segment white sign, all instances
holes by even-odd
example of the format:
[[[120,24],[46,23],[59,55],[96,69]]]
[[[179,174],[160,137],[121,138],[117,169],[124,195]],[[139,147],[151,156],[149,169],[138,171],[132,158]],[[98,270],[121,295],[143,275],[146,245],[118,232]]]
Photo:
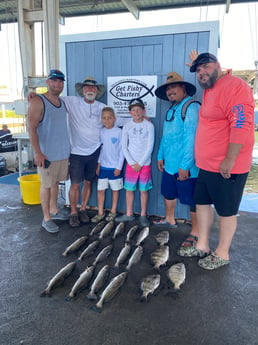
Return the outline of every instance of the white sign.
[[[154,91],[157,87],[157,76],[123,76],[117,77],[107,77],[108,93],[108,105],[114,109],[117,116],[129,116],[128,106],[131,99],[140,98],[144,102],[146,111],[146,115],[149,117],[156,117],[156,97]]]

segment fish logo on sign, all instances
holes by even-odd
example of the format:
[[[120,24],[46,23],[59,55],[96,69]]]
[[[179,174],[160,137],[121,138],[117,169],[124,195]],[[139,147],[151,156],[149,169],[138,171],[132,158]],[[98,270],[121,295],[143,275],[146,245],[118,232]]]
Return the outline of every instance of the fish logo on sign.
[[[119,82],[112,87],[109,91],[111,95],[115,97],[117,99],[122,101],[126,101],[130,100],[134,98],[142,98],[149,94],[151,94],[154,98],[154,95],[152,91],[154,87],[154,84],[153,86],[149,88],[146,84],[135,80],[125,80]]]

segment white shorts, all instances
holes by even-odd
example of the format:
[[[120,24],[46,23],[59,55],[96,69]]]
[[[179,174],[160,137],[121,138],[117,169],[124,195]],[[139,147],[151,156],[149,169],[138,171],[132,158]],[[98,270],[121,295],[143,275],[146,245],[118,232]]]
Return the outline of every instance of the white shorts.
[[[117,179],[111,180],[107,178],[103,178],[105,179],[98,179],[97,188],[97,190],[105,190],[109,188],[110,185],[111,190],[116,191],[123,189],[123,178],[119,178]]]

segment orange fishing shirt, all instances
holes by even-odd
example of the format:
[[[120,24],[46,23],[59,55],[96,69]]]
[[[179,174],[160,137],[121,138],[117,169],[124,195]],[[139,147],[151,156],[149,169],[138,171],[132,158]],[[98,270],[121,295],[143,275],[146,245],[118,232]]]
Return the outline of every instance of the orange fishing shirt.
[[[199,120],[196,136],[195,149],[196,163],[199,168],[213,172],[219,172],[219,168],[226,155],[229,143],[234,143],[243,145],[232,169],[230,173],[245,173],[249,171],[252,163],[252,153],[254,142],[254,99],[251,89],[245,81],[237,77],[227,74],[217,81],[213,88],[204,90],[202,105],[200,109]]]

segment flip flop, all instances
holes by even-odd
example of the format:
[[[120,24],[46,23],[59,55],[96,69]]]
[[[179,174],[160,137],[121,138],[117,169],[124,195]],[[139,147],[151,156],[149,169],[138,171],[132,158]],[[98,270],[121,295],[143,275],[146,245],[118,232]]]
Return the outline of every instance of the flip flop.
[[[161,226],[171,228],[176,228],[178,227],[177,224],[172,224],[166,221],[168,220],[165,219],[163,220],[161,220],[157,222],[153,222],[154,225],[157,226]]]
[[[198,238],[199,237],[190,234],[182,243],[181,246],[184,247],[188,247],[192,246],[197,242]]]

